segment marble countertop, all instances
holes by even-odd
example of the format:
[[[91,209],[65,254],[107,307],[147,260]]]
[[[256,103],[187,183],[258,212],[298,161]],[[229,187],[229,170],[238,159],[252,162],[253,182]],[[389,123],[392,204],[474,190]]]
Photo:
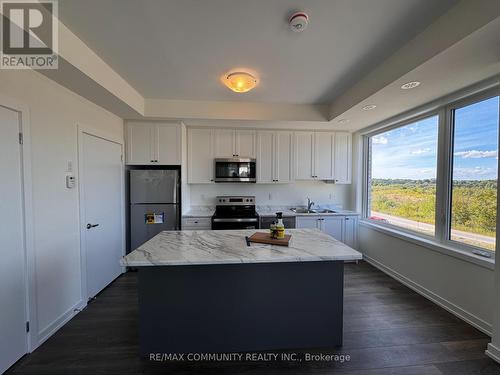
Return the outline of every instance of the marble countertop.
[[[357,260],[362,259],[362,254],[317,229],[292,229],[285,231],[293,237],[288,247],[272,245],[251,243],[250,248],[246,244],[245,237],[253,234],[256,230],[217,230],[195,231],[166,231],[162,232],[120,260],[121,266],[163,266],[251,263],[292,262],[344,260]]]
[[[276,212],[283,212],[283,217],[298,216],[346,216],[359,215],[357,212],[335,208],[331,208],[337,212],[333,213],[296,213],[290,210],[290,207],[270,206],[258,206],[256,210],[259,216],[264,217],[275,217]],[[192,206],[189,211],[182,214],[182,218],[205,217],[212,217],[215,211],[215,208],[210,206]],[[325,206],[326,207],[321,206],[321,208],[330,208]]]
[[[338,210],[334,213],[296,213],[287,209],[283,210],[263,209],[258,209],[257,212],[261,217],[275,217],[277,212],[282,212],[284,217],[297,216],[355,216],[360,215],[354,211],[342,210]]]

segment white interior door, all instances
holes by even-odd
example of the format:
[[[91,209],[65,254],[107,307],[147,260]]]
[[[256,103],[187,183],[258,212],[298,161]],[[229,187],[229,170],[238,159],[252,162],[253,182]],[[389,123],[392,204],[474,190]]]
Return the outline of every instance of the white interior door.
[[[0,371],[1,374],[27,352],[27,344],[26,323],[27,319],[26,304],[26,278],[24,236],[23,203],[22,199],[21,146],[19,142],[20,123],[18,113],[0,106],[0,252]]]
[[[122,150],[120,144],[83,132],[81,146],[81,156],[82,179],[80,184],[82,196],[83,217],[84,249],[84,255],[86,267],[86,274],[87,297],[92,298],[117,277],[122,271],[119,261],[124,251],[122,218],[123,214],[122,207],[123,203],[122,194],[123,175],[121,158]]]

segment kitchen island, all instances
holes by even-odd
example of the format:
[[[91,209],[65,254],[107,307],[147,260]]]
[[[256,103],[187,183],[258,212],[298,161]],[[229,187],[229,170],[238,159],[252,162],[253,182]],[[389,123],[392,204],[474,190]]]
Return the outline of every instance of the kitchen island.
[[[343,261],[362,259],[362,254],[316,229],[292,229],[286,231],[293,236],[288,247],[253,243],[248,247],[244,236],[250,236],[256,230],[186,231],[170,231],[162,232],[123,258],[120,265],[139,267],[139,313],[140,347],[142,356],[152,353],[230,352],[309,348],[328,348],[342,345],[343,309]]]

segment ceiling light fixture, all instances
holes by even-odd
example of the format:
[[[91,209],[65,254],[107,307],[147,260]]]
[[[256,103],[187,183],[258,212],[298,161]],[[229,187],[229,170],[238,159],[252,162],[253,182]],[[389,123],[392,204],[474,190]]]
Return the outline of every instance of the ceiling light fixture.
[[[420,82],[418,81],[411,81],[406,83],[401,86],[401,89],[406,90],[414,88],[420,85]]]
[[[372,105],[364,105],[366,106],[362,107],[362,110],[367,111],[372,110],[376,108],[376,105],[370,104]]]
[[[342,119],[338,120],[339,125],[340,124],[344,124],[349,122],[351,120],[347,119],[343,118],[345,119]]]
[[[258,83],[258,79],[253,75],[247,72],[241,71],[236,71],[225,74],[222,78],[222,82],[230,89],[235,92],[240,93],[248,92],[249,91],[256,87]]]

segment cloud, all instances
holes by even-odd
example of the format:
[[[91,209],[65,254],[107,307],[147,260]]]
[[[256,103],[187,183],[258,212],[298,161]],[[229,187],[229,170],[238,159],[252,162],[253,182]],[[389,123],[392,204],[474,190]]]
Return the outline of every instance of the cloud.
[[[470,151],[465,151],[455,152],[454,155],[456,156],[460,156],[465,159],[470,158],[493,158],[498,156],[498,154],[497,150],[488,151],[468,150]]]
[[[382,136],[376,136],[372,138],[372,143],[375,144],[382,144],[384,145],[388,143],[388,139],[386,137]]]
[[[477,167],[465,168],[454,168],[453,173],[453,179],[496,179],[496,168],[485,167],[475,166]]]
[[[429,148],[422,148],[424,149],[411,150],[410,153],[412,155],[418,155],[428,153],[432,150]]]

